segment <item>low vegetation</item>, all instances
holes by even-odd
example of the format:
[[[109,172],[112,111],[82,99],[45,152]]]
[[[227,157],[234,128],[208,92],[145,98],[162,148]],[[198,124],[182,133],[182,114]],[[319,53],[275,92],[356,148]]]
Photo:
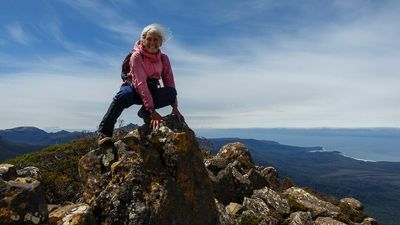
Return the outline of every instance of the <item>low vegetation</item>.
[[[67,144],[55,145],[50,146],[40,151],[34,152],[19,156],[13,159],[8,160],[5,162],[15,165],[19,169],[29,166],[34,166],[40,169],[42,181],[47,195],[47,202],[54,204],[60,204],[66,201],[72,201],[74,202],[82,196],[78,167],[78,162],[81,157],[91,150],[97,148],[96,137],[92,136],[88,136],[82,137]]]

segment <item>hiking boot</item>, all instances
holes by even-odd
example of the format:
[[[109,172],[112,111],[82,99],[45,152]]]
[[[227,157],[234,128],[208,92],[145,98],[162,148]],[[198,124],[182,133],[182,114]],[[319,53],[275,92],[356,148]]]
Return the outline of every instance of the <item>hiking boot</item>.
[[[142,106],[138,112],[137,115],[141,118],[142,118],[145,124],[149,124],[151,120],[150,113],[146,110],[144,106]]]
[[[98,140],[98,146],[103,146],[109,143],[112,143],[112,138],[109,136],[105,136],[107,135],[100,134]]]

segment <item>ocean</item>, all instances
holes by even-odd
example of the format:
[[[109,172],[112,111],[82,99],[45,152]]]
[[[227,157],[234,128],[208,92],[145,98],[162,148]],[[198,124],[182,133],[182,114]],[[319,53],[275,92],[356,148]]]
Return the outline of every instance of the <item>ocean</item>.
[[[243,138],[249,138],[253,139],[275,141],[287,145],[306,147],[311,147],[320,146],[326,151],[339,151],[345,156],[360,160],[371,161],[383,161],[400,162],[400,128],[356,128],[352,129],[326,128],[307,129],[287,128],[250,128],[248,129],[195,129],[196,135],[208,138],[220,138],[224,137]]]

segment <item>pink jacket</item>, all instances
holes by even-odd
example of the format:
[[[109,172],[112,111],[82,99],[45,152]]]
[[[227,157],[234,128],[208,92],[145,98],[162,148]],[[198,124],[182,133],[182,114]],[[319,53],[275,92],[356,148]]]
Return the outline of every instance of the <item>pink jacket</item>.
[[[171,87],[175,88],[174,79],[170,62],[167,55],[161,52],[154,54],[145,51],[142,46],[139,40],[135,45],[133,53],[130,59],[130,67],[131,69],[128,76],[132,78],[132,82],[137,93],[139,93],[144,105],[147,110],[154,109],[154,105],[152,96],[148,88],[147,83],[147,78],[154,78],[158,80],[162,78],[163,85],[166,87]],[[174,106],[177,106],[177,99],[174,104]]]

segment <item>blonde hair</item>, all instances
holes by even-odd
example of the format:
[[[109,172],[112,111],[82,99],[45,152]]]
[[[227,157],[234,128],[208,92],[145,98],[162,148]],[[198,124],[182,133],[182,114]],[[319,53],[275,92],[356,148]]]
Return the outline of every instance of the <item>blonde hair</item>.
[[[148,33],[154,33],[158,35],[161,39],[162,42],[164,42],[170,39],[171,37],[172,36],[170,31],[165,29],[164,27],[159,24],[154,23],[144,27],[144,28],[141,33],[141,40],[144,40],[146,37]]]

